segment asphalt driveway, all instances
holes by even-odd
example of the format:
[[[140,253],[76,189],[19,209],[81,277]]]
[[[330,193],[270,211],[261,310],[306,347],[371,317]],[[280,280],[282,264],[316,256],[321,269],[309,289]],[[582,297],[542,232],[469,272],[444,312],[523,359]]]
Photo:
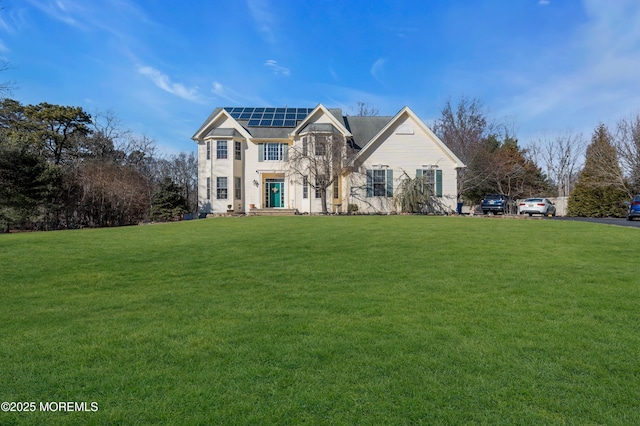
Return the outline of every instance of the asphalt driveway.
[[[628,221],[623,218],[594,218],[572,217],[561,217],[557,216],[552,218],[543,218],[549,220],[563,220],[578,221],[604,224],[620,226],[626,226],[640,228],[640,220]]]

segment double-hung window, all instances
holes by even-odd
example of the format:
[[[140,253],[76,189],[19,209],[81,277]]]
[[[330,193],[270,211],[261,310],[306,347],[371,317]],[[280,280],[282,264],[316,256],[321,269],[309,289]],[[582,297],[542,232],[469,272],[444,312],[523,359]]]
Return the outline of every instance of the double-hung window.
[[[308,142],[307,137],[303,137],[302,140],[302,156],[306,157],[307,155],[308,157]]]
[[[281,159],[282,157],[282,144],[271,143],[267,143],[266,145],[265,143],[266,148],[265,159],[268,161],[276,161]]]
[[[318,156],[322,156],[326,155],[327,149],[328,137],[326,136],[316,136],[315,139],[315,155]]]
[[[316,176],[315,194],[315,198],[318,199],[322,197],[322,190],[325,189],[326,191],[326,187],[325,176],[323,175]]]
[[[208,177],[206,179],[206,199],[209,200],[211,196],[211,179],[212,178]]]
[[[432,194],[438,197],[442,197],[442,169],[416,169],[416,177],[421,178],[422,176],[424,184],[428,187],[426,189]]]
[[[216,193],[217,199],[227,199],[228,197],[228,186],[227,177],[217,177],[216,188]]]
[[[366,197],[393,197],[393,169],[371,169],[366,171],[367,180],[366,185]]]
[[[242,181],[241,177],[234,177],[234,196],[236,200],[240,200],[242,197]]]
[[[308,199],[309,195],[309,191],[308,176],[303,176],[303,199]]]
[[[206,144],[206,159],[209,160],[211,159],[211,141],[207,141]]]
[[[227,141],[225,140],[218,140],[217,143],[217,159],[227,159],[228,157],[228,150]]]
[[[263,143],[258,145],[258,161],[288,161],[288,144],[284,143]]]
[[[242,143],[237,141],[234,144],[234,159],[237,160],[241,160],[242,158]]]

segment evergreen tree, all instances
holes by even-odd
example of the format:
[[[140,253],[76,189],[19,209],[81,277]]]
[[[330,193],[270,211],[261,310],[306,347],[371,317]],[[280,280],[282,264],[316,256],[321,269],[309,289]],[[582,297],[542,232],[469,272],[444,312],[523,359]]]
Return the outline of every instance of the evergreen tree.
[[[187,202],[182,193],[182,189],[172,181],[170,177],[165,177],[159,184],[158,189],[152,197],[151,217],[155,220],[172,220],[188,212]]]
[[[36,215],[38,206],[47,192],[46,177],[47,166],[41,157],[30,151],[27,145],[12,144],[5,142],[0,142],[0,225],[3,231],[8,232],[11,227],[24,225],[30,219]]]
[[[575,187],[569,199],[568,212],[569,216],[596,217],[624,217],[625,213],[624,202],[627,196],[624,190],[625,182],[621,181],[621,174],[617,152],[612,143],[612,137],[607,128],[604,124],[600,124],[596,129],[592,137],[592,142],[587,148],[584,168],[579,174]]]

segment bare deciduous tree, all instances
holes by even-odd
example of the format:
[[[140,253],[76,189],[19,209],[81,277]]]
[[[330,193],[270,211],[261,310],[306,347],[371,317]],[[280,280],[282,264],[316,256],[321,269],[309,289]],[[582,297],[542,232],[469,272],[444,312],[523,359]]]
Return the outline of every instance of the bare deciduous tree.
[[[328,199],[329,189],[339,182],[340,178],[349,166],[349,161],[355,153],[354,149],[349,146],[341,134],[323,128],[323,125],[312,125],[308,134],[303,136],[301,141],[293,145],[288,151],[288,169],[289,175],[300,183],[306,184],[314,190],[319,192],[321,201],[321,210],[325,215],[328,211]]]
[[[493,171],[493,167],[490,161],[490,152],[499,146],[491,146],[490,135],[510,136],[507,127],[499,124],[494,120],[490,119],[486,109],[479,100],[462,97],[455,108],[449,99],[441,111],[441,116],[433,125],[433,130],[439,137],[468,168],[458,171],[458,201],[466,193],[470,193],[476,189],[485,186]]]
[[[356,108],[351,108],[355,116],[379,116],[379,109],[370,105],[366,102],[358,101]]]
[[[14,82],[8,81],[4,81],[6,82],[0,83],[0,98],[3,98],[7,96],[12,94],[13,90],[16,86]],[[6,61],[0,59],[0,72],[6,71],[11,68],[10,64]]]
[[[634,194],[640,193],[640,113],[634,117],[622,119],[618,122],[613,143],[617,151],[622,172],[628,179],[628,192],[631,197]]]
[[[546,173],[557,189],[558,196],[563,197],[569,196],[577,178],[579,165],[584,153],[586,142],[582,133],[573,133],[568,131],[554,136],[543,136],[536,141],[533,145],[533,156],[538,164],[543,165]]]

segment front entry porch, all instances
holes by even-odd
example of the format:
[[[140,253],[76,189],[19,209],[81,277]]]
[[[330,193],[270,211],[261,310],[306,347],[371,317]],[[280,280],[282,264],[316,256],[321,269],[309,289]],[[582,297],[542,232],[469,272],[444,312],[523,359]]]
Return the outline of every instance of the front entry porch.
[[[260,175],[259,180],[254,181],[257,191],[258,196],[257,203],[249,205],[248,215],[273,216],[280,216],[293,215],[297,214],[297,210],[290,208],[290,200],[287,199],[289,189],[284,173],[275,171],[259,171]]]

